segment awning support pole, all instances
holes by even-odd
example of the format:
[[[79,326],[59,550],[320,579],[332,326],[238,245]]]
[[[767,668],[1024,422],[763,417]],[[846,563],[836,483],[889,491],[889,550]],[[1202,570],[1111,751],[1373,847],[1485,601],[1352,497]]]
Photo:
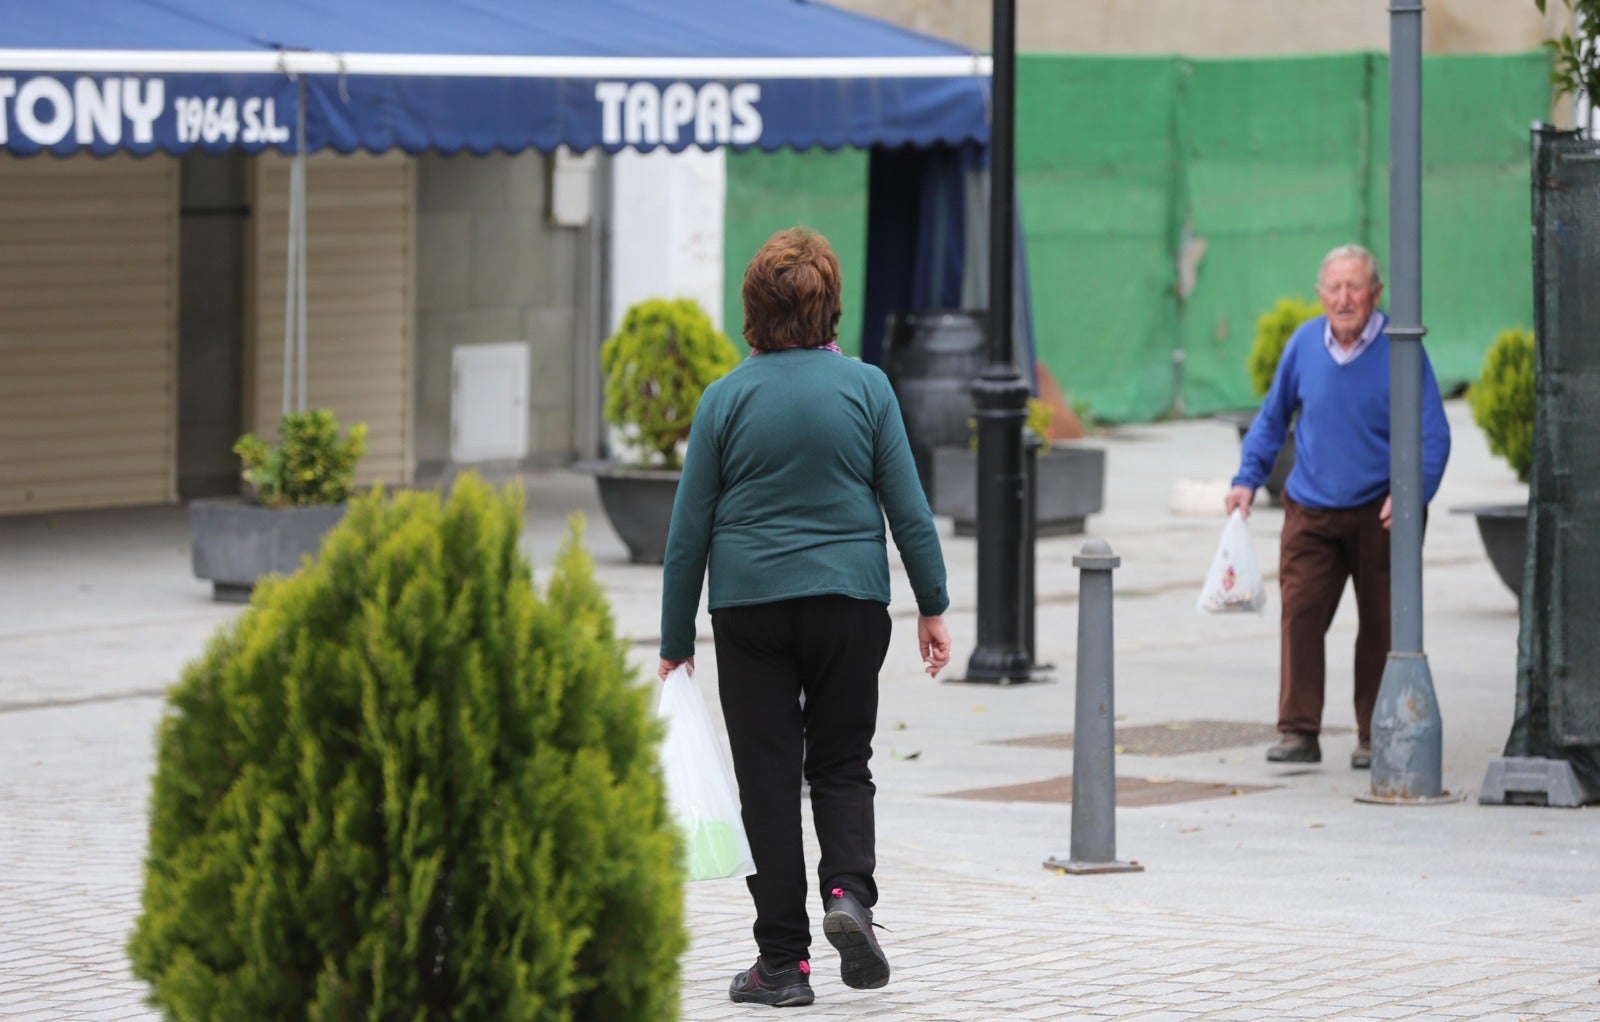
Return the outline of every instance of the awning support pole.
[[[307,83],[303,75],[299,82],[296,134],[297,151],[295,159],[295,187],[293,201],[299,205],[296,218],[298,255],[297,260],[297,299],[296,303],[298,362],[298,411],[304,413],[307,409],[307,263],[308,259],[306,193],[306,113]]]
[[[290,167],[288,194],[288,227],[286,240],[287,260],[285,287],[285,308],[282,414],[306,410],[307,391],[306,374],[306,287],[305,162],[306,80],[302,75],[298,80],[298,97],[296,121],[296,151]]]

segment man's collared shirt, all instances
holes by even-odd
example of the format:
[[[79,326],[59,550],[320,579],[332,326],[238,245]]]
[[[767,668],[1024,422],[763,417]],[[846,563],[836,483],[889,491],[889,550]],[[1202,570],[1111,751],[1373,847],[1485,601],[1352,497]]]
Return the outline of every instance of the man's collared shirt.
[[[1371,345],[1381,331],[1383,316],[1377,311],[1373,311],[1356,342],[1348,348],[1338,343],[1332,332],[1331,323],[1325,325],[1324,342],[1327,349],[1336,364],[1345,365],[1357,358]]]

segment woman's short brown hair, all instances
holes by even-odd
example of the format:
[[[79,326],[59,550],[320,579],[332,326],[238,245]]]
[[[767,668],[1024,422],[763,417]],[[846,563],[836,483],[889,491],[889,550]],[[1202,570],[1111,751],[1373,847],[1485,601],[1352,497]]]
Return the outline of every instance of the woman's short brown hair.
[[[753,348],[767,350],[819,347],[835,340],[841,312],[841,275],[839,263],[826,238],[808,229],[796,227],[778,231],[770,237],[747,266],[743,281],[744,337]]]

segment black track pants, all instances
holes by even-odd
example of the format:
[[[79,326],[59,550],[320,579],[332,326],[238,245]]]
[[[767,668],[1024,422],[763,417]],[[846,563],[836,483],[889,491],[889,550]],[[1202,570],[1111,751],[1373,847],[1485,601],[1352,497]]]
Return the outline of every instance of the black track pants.
[[[758,913],[753,932],[761,955],[774,967],[809,958],[810,936],[800,800],[802,772],[808,784],[820,853],[818,876],[824,898],[834,887],[851,891],[867,908],[876,903],[873,786],[869,767],[878,706],[878,677],[892,629],[886,605],[842,596],[818,596],[718,610],[712,613],[721,704],[728,729],[745,825],[758,872],[746,880]]]

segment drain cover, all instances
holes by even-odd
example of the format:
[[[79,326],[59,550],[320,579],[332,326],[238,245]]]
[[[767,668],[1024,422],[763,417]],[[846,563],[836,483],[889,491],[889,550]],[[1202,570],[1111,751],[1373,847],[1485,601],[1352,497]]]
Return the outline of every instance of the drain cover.
[[[1269,790],[1276,786],[1250,785],[1127,777],[1118,777],[1115,781],[1115,797],[1118,808],[1151,806],[1234,796]],[[1013,785],[960,791],[946,794],[939,797],[983,801],[1063,803],[1072,802],[1072,776],[1064,776],[1039,781]]]
[[[1199,720],[1143,726],[1117,728],[1115,732],[1116,753],[1146,756],[1169,756],[1255,745],[1270,745],[1278,739],[1276,726],[1267,724],[1221,721]],[[1073,734],[1069,732],[1024,737],[999,741],[994,744],[1069,750],[1073,745]],[[1324,728],[1324,734],[1350,733],[1348,728]]]

